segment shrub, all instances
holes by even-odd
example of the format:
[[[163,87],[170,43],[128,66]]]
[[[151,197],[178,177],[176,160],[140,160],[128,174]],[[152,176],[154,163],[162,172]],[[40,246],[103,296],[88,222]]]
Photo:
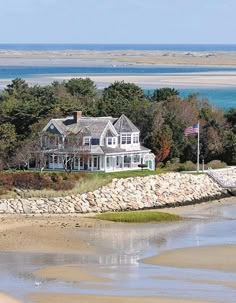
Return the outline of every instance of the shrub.
[[[209,162],[206,164],[206,166],[207,168],[218,169],[227,167],[227,164],[226,163],[219,160],[214,160]]]
[[[195,171],[196,169],[196,164],[195,164],[191,161],[186,161],[185,163],[181,163],[179,167],[179,171]]]

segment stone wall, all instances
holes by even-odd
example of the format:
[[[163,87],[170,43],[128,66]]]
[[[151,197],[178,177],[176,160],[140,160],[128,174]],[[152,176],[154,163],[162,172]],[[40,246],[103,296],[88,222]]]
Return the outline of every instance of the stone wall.
[[[16,199],[0,200],[0,213],[23,213],[27,214],[48,213],[54,214],[100,212],[110,211],[131,210],[150,208],[156,208],[189,204],[215,199],[227,196],[227,191],[223,189],[207,175],[197,175],[174,173],[170,173],[161,175],[120,179],[114,179],[110,184],[92,192],[76,195],[54,198],[42,198]]]

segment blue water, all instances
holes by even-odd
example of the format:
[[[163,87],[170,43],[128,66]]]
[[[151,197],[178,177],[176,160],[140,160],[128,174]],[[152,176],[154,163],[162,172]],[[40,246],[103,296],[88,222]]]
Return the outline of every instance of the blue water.
[[[163,76],[174,73],[194,73],[215,72],[236,71],[236,67],[217,67],[195,66],[170,66],[146,67],[126,65],[127,66],[85,66],[81,67],[65,66],[0,66],[0,79],[8,79],[21,78],[28,80],[31,78],[41,77],[53,75],[76,76],[91,75],[120,74],[125,75],[162,74]],[[105,50],[109,51],[116,50],[152,50],[181,51],[208,51],[236,51],[236,44],[151,44],[0,44],[0,51],[9,50],[29,51],[34,50],[40,51],[51,50],[65,50],[69,49],[74,50]],[[179,89],[181,96],[185,98],[188,94],[199,93],[199,98],[207,98],[213,105],[224,108],[236,107],[236,87],[234,88],[197,88]]]
[[[190,94],[198,93],[200,99],[207,99],[211,102],[210,103],[217,107],[224,109],[232,108],[236,108],[236,88],[208,88],[204,89],[198,88],[192,88],[187,89],[179,89],[180,95],[182,97],[186,97]]]
[[[62,67],[58,66],[51,66],[47,67],[37,66],[27,67],[29,66],[12,67],[0,66],[0,79],[10,79],[9,80],[16,78],[21,78],[28,79],[36,77],[41,77],[53,75],[68,75],[72,76],[95,75],[120,74],[125,75],[161,74],[164,76],[173,73],[192,73],[194,72],[199,74],[203,72],[212,71],[236,71],[236,67],[211,67],[191,66],[149,67],[73,67],[66,66]],[[226,109],[232,107],[236,107],[236,87],[231,88],[191,88],[179,89],[181,97],[187,97],[189,94],[198,93],[200,98],[206,98],[215,106]]]
[[[135,50],[150,50],[183,51],[236,51],[236,44],[0,44],[0,50],[18,50],[23,51],[30,50],[36,50],[40,51],[47,50],[65,50],[69,49],[74,50]]]
[[[157,74],[187,73],[221,72],[230,71],[236,71],[236,67],[218,67],[196,66],[159,66],[155,67],[123,66],[125,67],[117,66],[116,67],[110,66],[81,66],[77,67],[69,66],[0,66],[0,79],[10,79],[18,77],[21,78],[28,78],[36,76],[49,75],[61,75],[59,74],[68,75],[74,74],[81,75],[88,74],[92,75],[113,74],[131,75],[150,74],[148,75]]]

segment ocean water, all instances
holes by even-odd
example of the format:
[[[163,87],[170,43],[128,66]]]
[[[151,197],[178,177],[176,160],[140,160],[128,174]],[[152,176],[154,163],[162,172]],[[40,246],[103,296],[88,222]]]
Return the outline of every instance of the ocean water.
[[[214,51],[236,51],[236,44],[0,44],[0,50],[11,50],[28,51],[35,50],[39,51],[60,50],[108,50],[106,51],[113,50],[148,50],[153,51],[151,50],[172,51],[198,51],[202,52],[207,51],[207,52]]]
[[[204,72],[216,72],[218,73],[226,71],[236,71],[236,67],[215,67],[193,66],[172,66],[166,67],[162,66],[158,67],[135,67],[127,66],[123,67],[95,66],[90,67],[46,66],[48,67],[40,66],[18,66],[16,67],[0,66],[0,81],[3,80],[9,82],[15,78],[22,78],[28,80],[42,78],[42,79],[48,76],[71,76],[77,77],[86,75],[88,76],[93,75],[155,75],[160,74],[164,76],[175,73],[183,74],[196,73],[196,76]],[[236,87],[220,88],[203,88],[185,88],[179,89],[181,97],[187,97],[189,94],[198,93],[200,98],[206,98],[215,106],[225,109],[233,107],[236,107]]]
[[[204,99],[208,99],[212,105],[213,104],[215,106],[223,109],[236,108],[236,87],[234,88],[197,88],[179,89],[180,95],[182,98],[186,97],[190,94],[198,94],[199,98]]]
[[[133,66],[80,66],[76,67],[70,66],[0,66],[0,79],[10,79],[18,77],[23,78],[30,78],[35,76],[58,75],[67,75],[76,74],[81,76],[85,74],[96,75],[146,75],[168,74],[179,73],[181,74],[186,73],[198,73],[198,74],[206,72],[216,72],[219,76],[219,72],[236,71],[236,67],[218,67],[196,66],[155,66],[157,67]]]
[[[190,66],[164,66],[152,67],[125,65],[118,65],[116,66],[82,66],[78,67],[70,66],[0,66],[0,82],[5,83],[15,78],[23,78],[27,80],[33,79],[44,78],[48,76],[70,76],[74,77],[94,75],[154,75],[160,74],[164,76],[170,74],[176,73],[183,74],[196,73],[196,75],[206,72],[217,72],[218,76],[221,72],[236,71],[236,67],[226,67]],[[23,51],[29,51],[34,50],[38,51],[61,50],[105,50],[109,51],[116,50],[148,50],[181,51],[185,52],[194,51],[206,52],[217,51],[236,51],[236,44],[149,44],[0,44],[0,51],[14,50]],[[213,104],[218,107],[225,108],[236,107],[236,87],[222,88],[200,88],[187,88],[179,89],[181,96],[185,97],[190,94],[194,93],[198,93],[200,98],[207,98]],[[2,89],[5,84],[2,84],[1,87]]]

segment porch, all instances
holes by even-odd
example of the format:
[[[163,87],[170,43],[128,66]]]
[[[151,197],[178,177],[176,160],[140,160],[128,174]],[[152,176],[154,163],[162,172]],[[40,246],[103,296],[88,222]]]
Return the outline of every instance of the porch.
[[[123,155],[105,156],[104,163],[105,163],[104,168],[104,172],[116,171],[131,170],[135,170],[140,169],[140,164],[146,164],[148,169],[153,170],[154,168],[154,157],[150,158],[151,154],[126,154],[128,155]]]

